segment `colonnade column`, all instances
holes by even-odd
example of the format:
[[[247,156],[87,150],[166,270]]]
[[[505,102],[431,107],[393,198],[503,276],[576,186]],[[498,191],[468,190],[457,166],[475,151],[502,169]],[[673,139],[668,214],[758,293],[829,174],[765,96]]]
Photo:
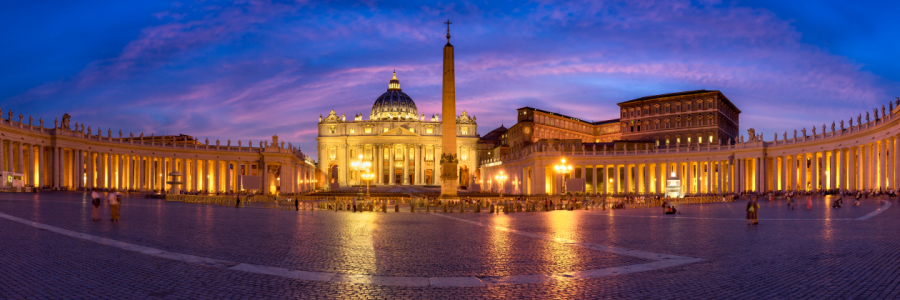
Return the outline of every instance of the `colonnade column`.
[[[881,141],[879,160],[880,165],[879,168],[879,186],[882,190],[886,190],[887,180],[887,156],[888,146],[887,144],[889,139],[885,139]]]
[[[891,158],[890,168],[891,170],[891,176],[890,178],[891,184],[888,186],[892,189],[896,189],[900,188],[900,180],[897,178],[900,177],[900,162],[897,158],[898,144],[900,144],[900,139],[897,138],[897,135],[891,138],[890,146],[891,148],[890,152]]]
[[[402,147],[403,155],[403,166],[402,171],[403,177],[401,182],[405,185],[411,184],[409,182],[408,176],[409,164],[409,149],[408,145],[404,144]]]
[[[619,166],[617,165],[613,165],[614,169],[614,178],[612,183],[613,185],[613,194],[618,194],[619,192],[619,181],[620,175]]]
[[[819,190],[820,183],[819,178],[820,178],[819,173],[819,162],[817,152],[813,151],[811,155],[811,169],[812,167],[811,174],[811,191],[815,191]]]

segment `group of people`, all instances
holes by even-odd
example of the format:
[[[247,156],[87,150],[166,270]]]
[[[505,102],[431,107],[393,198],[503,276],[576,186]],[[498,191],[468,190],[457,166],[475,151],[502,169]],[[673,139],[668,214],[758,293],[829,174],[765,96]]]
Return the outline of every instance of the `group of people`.
[[[114,191],[110,191],[106,196],[106,201],[110,208],[111,221],[115,222],[119,222],[120,213],[119,209],[120,201],[120,194]],[[91,194],[92,198],[92,218],[95,222],[101,219],[100,214],[100,207],[103,202],[103,196],[97,189],[93,189]]]

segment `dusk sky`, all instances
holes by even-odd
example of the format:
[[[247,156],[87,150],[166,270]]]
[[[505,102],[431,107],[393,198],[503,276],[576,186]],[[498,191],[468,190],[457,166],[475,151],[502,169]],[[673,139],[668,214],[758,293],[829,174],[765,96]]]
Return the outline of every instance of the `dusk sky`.
[[[0,12],[0,44],[0,106],[6,119],[8,110],[43,119],[48,128],[67,111],[76,122],[117,132],[187,134],[200,139],[258,141],[276,134],[316,158],[316,121],[332,109],[349,117],[361,112],[367,120],[373,101],[384,92],[395,68],[402,87],[426,116],[439,113],[441,57],[445,39],[445,20],[450,19],[456,58],[457,110],[477,116],[480,134],[514,122],[516,108],[530,106],[589,120],[618,118],[616,103],[644,96],[698,89],[721,90],[740,110],[741,135],[753,127],[770,141],[774,134],[844,120],[886,104],[900,94],[900,19],[900,1],[575,1],[563,2],[485,1],[424,3],[399,1],[326,2],[248,1],[93,1],[8,1]]]

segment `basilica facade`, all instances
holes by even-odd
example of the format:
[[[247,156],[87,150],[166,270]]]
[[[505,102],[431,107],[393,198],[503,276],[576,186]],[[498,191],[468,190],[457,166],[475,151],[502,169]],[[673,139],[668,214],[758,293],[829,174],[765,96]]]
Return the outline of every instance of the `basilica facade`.
[[[433,115],[429,118],[419,112],[413,99],[401,90],[399,81],[395,72],[386,92],[376,98],[367,121],[361,113],[348,120],[345,115],[330,111],[326,117],[319,116],[317,140],[319,157],[318,167],[325,176],[327,182],[325,186],[332,189],[345,186],[366,184],[360,176],[365,170],[352,168],[354,162],[368,162],[370,171],[376,175],[370,185],[412,185],[427,186],[440,184],[440,155],[443,151],[441,139],[442,134],[441,117]],[[459,186],[468,188],[473,180],[477,160],[476,145],[478,140],[476,119],[464,111],[456,118],[456,127]]]

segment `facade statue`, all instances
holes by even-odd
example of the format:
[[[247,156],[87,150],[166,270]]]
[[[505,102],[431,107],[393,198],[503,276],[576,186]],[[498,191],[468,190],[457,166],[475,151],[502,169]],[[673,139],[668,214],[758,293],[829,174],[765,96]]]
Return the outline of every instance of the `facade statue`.
[[[88,126],[87,131],[87,135],[91,135],[91,128],[92,127]]]
[[[219,139],[216,139],[216,145],[217,147],[221,144],[220,143]]]
[[[823,128],[822,130],[823,136],[826,132],[826,128],[825,124],[823,124]]]
[[[323,119],[322,115],[320,113],[319,119],[319,123],[321,123]]]
[[[11,109],[8,113],[9,117],[8,116],[8,121],[12,122],[13,121],[13,117],[14,115],[12,110]]]
[[[44,123],[42,118],[39,118],[39,123],[41,128],[43,128],[43,123]]]
[[[134,137],[133,132],[130,132],[130,138],[133,139]]]
[[[747,142],[754,142],[757,136],[755,132],[755,129],[751,128],[747,129],[749,141]]]
[[[816,134],[816,128],[814,125],[812,128],[812,135],[815,136]]]
[[[241,140],[238,141],[238,146],[241,147]]]
[[[111,132],[111,128],[108,128],[108,136],[106,136],[110,138],[112,137]]]
[[[54,129],[59,127],[59,124],[58,119],[54,119]]]
[[[209,145],[209,142],[207,137],[205,140],[205,145]]]
[[[849,126],[851,127],[855,126],[853,124],[853,119],[851,119],[853,118],[849,119]]]
[[[879,115],[877,109],[873,109],[873,113],[874,117],[876,120],[879,119]]]
[[[835,123],[834,120],[831,126],[832,132],[836,131],[835,130]]]
[[[740,142],[743,143],[744,143],[744,137],[742,134],[740,137]],[[678,145],[681,143],[676,143],[676,145]]]
[[[227,146],[230,147],[230,143],[231,143],[229,138],[227,141]]]
[[[19,116],[19,121],[17,122],[22,123],[23,119],[23,115],[21,112]]]
[[[857,124],[860,125],[862,124],[861,120],[862,120],[861,114],[859,114],[857,118]]]
[[[783,134],[783,140],[787,140],[787,133],[786,130]]]
[[[81,125],[81,130],[79,131],[84,132],[84,128],[85,130],[83,123]]]
[[[866,118],[866,123],[870,122],[870,116],[868,112],[867,112],[866,116],[865,120]]]
[[[143,132],[141,132],[139,137],[142,141],[144,136]]]
[[[889,102],[889,108],[888,108],[891,113],[893,110],[893,102]]]
[[[33,121],[33,120],[32,116],[29,116],[29,125],[32,125]]]
[[[121,139],[123,136],[121,129],[119,131],[119,138]]]
[[[886,116],[885,112],[885,108],[883,104],[881,107],[881,114],[882,116]]]
[[[840,120],[840,127],[843,132],[844,129],[844,121],[842,120]]]
[[[806,131],[805,126],[801,131],[803,137],[804,137],[808,136],[806,135]]]
[[[67,113],[65,113],[62,117],[61,127],[69,130],[71,129],[69,123],[70,125],[70,120],[71,116]]]
[[[772,134],[774,135],[774,141],[778,142],[776,141],[778,141],[777,138],[777,133]]]
[[[277,146],[278,141],[278,137],[277,135],[273,135],[272,138],[272,144],[273,146]]]
[[[281,143],[281,148],[284,149],[284,145],[285,143],[283,140]]]

